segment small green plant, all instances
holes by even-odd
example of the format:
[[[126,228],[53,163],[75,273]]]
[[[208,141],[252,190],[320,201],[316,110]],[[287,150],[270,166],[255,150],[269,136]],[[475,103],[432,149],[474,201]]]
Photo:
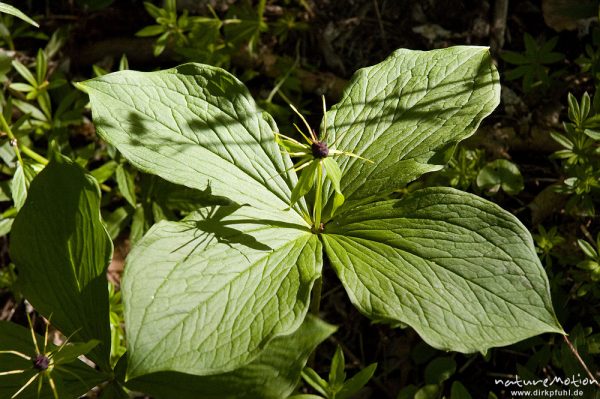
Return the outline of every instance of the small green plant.
[[[189,45],[187,34],[191,30],[192,22],[186,10],[181,16],[178,16],[176,6],[176,0],[166,0],[164,4],[164,8],[160,8],[149,2],[144,2],[144,6],[149,14],[156,19],[157,24],[148,26],[137,32],[136,36],[145,37],[159,36],[154,46],[154,55],[158,56],[164,51],[169,43],[181,46]]]
[[[13,66],[16,70],[27,83],[11,83],[9,87],[13,90],[21,93],[25,93],[25,100],[36,100],[45,117],[49,120],[52,119],[52,114],[50,97],[48,90],[59,87],[65,84],[67,80],[61,79],[54,79],[49,82],[48,75],[48,64],[45,52],[39,48],[36,58],[35,67],[35,75],[30,72],[28,68],[17,60],[13,60]]]
[[[179,16],[176,6],[176,0],[165,0],[163,8],[158,7],[149,2],[143,2],[147,12],[156,20],[156,24],[148,26],[137,32],[136,36],[147,37],[158,36],[154,46],[154,55],[159,56],[168,48],[172,49],[184,59],[205,62],[215,65],[227,65],[232,54],[241,46],[246,46],[249,52],[253,53],[258,45],[261,33],[269,29],[263,18],[266,1],[261,0],[255,8],[248,3],[230,6],[226,18],[221,19],[212,7],[208,5],[209,16],[190,16],[186,10]]]
[[[510,195],[516,195],[524,189],[524,180],[516,164],[513,163],[505,159],[498,159],[485,165],[479,172],[476,180],[477,186],[488,194],[493,195],[497,193],[501,189],[506,193]]]
[[[543,264],[550,268],[552,267],[553,258],[552,254],[555,249],[555,247],[561,244],[566,240],[558,233],[557,226],[553,226],[548,230],[545,229],[543,225],[538,225],[538,234],[534,234],[533,237],[536,243],[536,249],[541,258]]]
[[[582,72],[591,74],[597,86],[600,79],[600,28],[596,27],[592,31],[592,43],[585,46],[585,52],[578,57],[576,61],[580,67]]]
[[[474,149],[468,149],[463,146],[459,146],[446,166],[443,170],[435,174],[433,178],[438,178],[447,185],[463,190],[468,190],[474,183],[480,170],[483,166],[484,154],[482,150]]]
[[[588,241],[578,238],[577,243],[579,247],[583,252],[585,256],[585,259],[576,264],[578,268],[585,271],[587,275],[583,278],[579,279],[583,281],[577,292],[578,296],[583,296],[592,291],[597,291],[597,284],[600,279],[600,256],[598,250],[600,242],[600,234],[596,237],[596,241],[592,246]]]
[[[345,365],[345,361],[342,349],[338,346],[331,362],[329,376],[328,380],[321,378],[316,371],[307,366],[302,372],[302,379],[322,396],[317,395],[303,394],[293,396],[289,399],[349,399],[353,397],[365,386],[372,377],[377,367],[375,363],[368,366],[361,370],[349,379],[346,379]]]
[[[529,34],[525,32],[524,39],[525,49],[523,53],[519,53],[510,51],[506,51],[501,54],[502,59],[508,63],[517,66],[513,69],[506,71],[505,75],[508,80],[522,79],[522,90],[527,93],[538,87],[545,89],[551,86],[552,80],[558,76],[561,72],[557,71],[550,73],[548,65],[554,64],[564,59],[564,54],[553,51],[558,41],[558,36],[547,41],[543,41],[538,44],[534,38]]]
[[[562,160],[562,166],[565,177],[562,185],[557,188],[559,192],[570,195],[566,208],[571,212],[583,215],[595,215],[595,209],[593,197],[597,194],[600,184],[600,155],[598,151],[598,143],[600,139],[600,116],[597,112],[598,106],[586,92],[582,97],[580,102],[570,93],[568,97],[568,113],[570,122],[563,122],[564,133],[552,132],[551,137],[565,148],[555,152],[551,157]]]

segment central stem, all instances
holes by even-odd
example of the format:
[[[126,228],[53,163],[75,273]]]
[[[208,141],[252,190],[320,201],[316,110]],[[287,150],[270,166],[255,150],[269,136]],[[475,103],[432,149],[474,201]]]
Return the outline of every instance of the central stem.
[[[316,231],[320,231],[321,220],[322,204],[322,200],[323,170],[322,172],[323,167],[322,162],[319,162],[317,170],[317,177],[315,191],[315,198],[313,212],[313,220],[314,224],[313,229]]]

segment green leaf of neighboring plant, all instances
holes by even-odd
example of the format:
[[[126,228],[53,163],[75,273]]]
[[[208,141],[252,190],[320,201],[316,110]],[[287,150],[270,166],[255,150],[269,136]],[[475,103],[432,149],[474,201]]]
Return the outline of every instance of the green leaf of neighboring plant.
[[[53,378],[61,382],[57,386],[59,398],[75,398],[83,395],[95,386],[106,380],[109,376],[90,367],[78,359],[75,359],[69,363],[61,364],[60,369],[53,369],[52,374]],[[32,368],[32,361],[10,354],[0,354],[0,373],[13,370],[29,370],[24,373],[0,376],[0,398],[10,398],[15,393],[31,378],[39,371]],[[35,356],[36,349],[32,340],[31,331],[12,322],[0,321],[0,351],[10,350],[19,352],[28,356]],[[17,398],[21,399],[37,399],[37,381],[23,391]],[[53,399],[54,397],[47,381],[42,387],[39,399]],[[43,347],[44,337],[36,334],[37,344]],[[54,350],[58,348],[49,342],[47,350]]]
[[[594,259],[598,257],[598,254],[592,245],[586,241],[582,239],[578,239],[577,241],[578,245],[580,248],[585,254],[587,256],[590,258]]]
[[[34,76],[28,68],[19,61],[18,60],[14,60],[13,59],[12,64],[15,69],[26,81],[34,87],[35,87],[39,86]]]
[[[309,384],[315,390],[325,396],[330,396],[328,395],[329,387],[329,383],[319,376],[317,372],[313,369],[309,367],[305,367],[302,371],[301,375],[305,382]]]
[[[343,352],[340,346],[338,346],[332,360],[329,375],[329,385],[333,390],[338,391],[342,387],[344,382],[346,378],[345,369],[345,361]]]
[[[165,31],[165,27],[161,25],[151,25],[145,27],[137,32],[136,33],[135,35],[139,37],[143,37],[154,36],[161,34]]]
[[[492,193],[496,193],[501,187],[508,195],[516,195],[524,189],[524,180],[517,166],[513,163],[504,159],[498,159],[488,163],[478,174],[476,182],[478,187]]]
[[[425,384],[440,384],[448,379],[453,375],[456,370],[456,363],[452,357],[438,357],[431,361],[427,366],[425,370]]]
[[[14,16],[36,27],[39,27],[39,24],[33,20],[21,11],[15,7],[11,5],[1,2],[0,3],[0,12],[9,14]]]
[[[153,227],[129,254],[122,287],[128,336],[129,362],[127,375],[131,378],[154,372],[170,370],[199,375],[213,374],[232,370],[250,362],[275,337],[292,333],[299,327],[307,311],[313,282],[320,276],[322,264],[322,248],[317,236],[310,233],[309,227],[273,220],[270,215],[251,206],[212,206],[191,214],[182,222],[160,222]],[[152,273],[148,273],[148,265],[152,265]]]
[[[199,377],[186,374],[167,372],[153,374],[134,379],[126,383],[129,388],[142,391],[150,394],[158,399],[171,399],[175,396],[179,399],[195,399],[200,397],[204,399],[278,399],[285,398],[292,393],[298,382],[300,373],[312,351],[324,340],[335,331],[335,328],[309,315],[300,328],[290,335],[276,338],[270,342],[257,358],[250,363],[236,370],[221,375]]]
[[[100,192],[95,180],[67,158],[57,155],[32,182],[27,200],[12,225],[10,254],[18,269],[23,294],[40,313],[51,319],[53,324],[66,335],[73,335],[73,340],[86,342],[97,338],[102,343],[90,352],[89,357],[101,367],[108,369],[110,341],[106,271],[112,255],[112,243],[100,219]]]
[[[458,381],[454,381],[451,388],[451,394],[450,399],[472,399],[472,397],[468,391],[464,386],[463,384]]]
[[[133,174],[126,169],[123,164],[119,164],[116,170],[116,179],[119,190],[128,203],[135,208],[136,206],[136,202],[135,183]]]
[[[252,52],[259,41],[261,32],[268,30],[268,25],[262,20],[266,1],[260,0],[256,10],[250,5],[246,4],[239,6],[231,6],[227,14],[227,19],[231,22],[225,25],[224,31],[226,39],[235,45],[247,44],[248,48]]]
[[[473,134],[483,118],[491,113],[500,101],[500,88],[497,70],[493,65],[488,49],[483,47],[458,46],[445,49],[424,52],[400,49],[380,64],[359,70],[354,76],[345,91],[342,100],[327,112],[327,124],[332,143],[336,137],[342,139],[332,148],[350,152],[375,162],[373,164],[351,157],[337,157],[342,174],[341,189],[347,200],[339,210],[348,209],[371,198],[381,196],[401,187],[425,173],[441,169],[449,159],[457,143]],[[327,197],[332,194],[331,184],[328,184]],[[321,130],[325,127],[322,121]]]
[[[11,182],[11,191],[14,204],[16,209],[18,210],[24,205],[27,195],[27,191],[29,184],[25,175],[24,168],[21,164],[18,164],[12,179]]]
[[[418,390],[414,396],[414,399],[438,399],[440,396],[441,392],[441,388],[439,385],[435,384],[429,384],[431,385],[426,385]]]
[[[115,172],[119,165],[117,162],[111,160],[105,163],[101,166],[91,171],[90,174],[95,177],[98,183],[103,183],[111,177]]]
[[[349,399],[357,393],[367,384],[374,374],[378,364],[373,363],[375,364],[371,364],[356,374],[351,378],[345,382],[340,392],[336,395],[336,399]]]
[[[463,352],[484,352],[490,347],[507,345],[544,332],[564,333],[554,315],[550,298],[548,279],[539,261],[529,232],[515,217],[494,204],[473,195],[449,188],[429,188],[414,192],[399,200],[384,201],[359,207],[327,224],[323,236],[326,251],[353,304],[365,315],[377,321],[408,324],[416,330],[427,343],[439,349]]]
[[[260,111],[244,85],[232,75],[219,68],[198,64],[186,64],[172,69],[156,72],[121,71],[79,83],[89,94],[95,124],[100,135],[119,150],[133,165],[144,171],[158,175],[171,182],[202,190],[210,187],[214,195],[227,197],[234,202],[272,211],[272,215],[280,211],[280,220],[303,222],[300,213],[305,208],[303,199],[291,210],[283,211],[289,207],[292,187],[296,184],[297,179],[288,156],[282,154],[275,140],[276,124],[269,115]]]
[[[397,399],[414,399],[415,395],[418,391],[419,390],[417,386],[411,384],[401,389],[397,397]]]

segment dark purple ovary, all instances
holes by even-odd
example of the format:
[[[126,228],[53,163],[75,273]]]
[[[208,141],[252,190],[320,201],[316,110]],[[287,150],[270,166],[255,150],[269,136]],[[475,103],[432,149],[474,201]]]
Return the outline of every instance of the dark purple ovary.
[[[311,146],[312,154],[315,158],[326,158],[329,154],[329,150],[327,144],[324,142],[313,142]]]
[[[40,354],[38,354],[33,360],[33,367],[37,369],[42,371],[46,370],[49,366],[49,358],[44,355]]]

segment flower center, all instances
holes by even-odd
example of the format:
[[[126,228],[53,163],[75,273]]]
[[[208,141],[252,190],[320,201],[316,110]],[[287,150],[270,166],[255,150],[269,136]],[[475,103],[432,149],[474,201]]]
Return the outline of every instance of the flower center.
[[[49,358],[42,354],[38,354],[33,360],[33,367],[39,370],[44,371],[49,368]]]
[[[323,142],[317,141],[312,143],[311,147],[312,155],[316,158],[326,158],[329,154],[329,150],[327,145],[326,142]]]

